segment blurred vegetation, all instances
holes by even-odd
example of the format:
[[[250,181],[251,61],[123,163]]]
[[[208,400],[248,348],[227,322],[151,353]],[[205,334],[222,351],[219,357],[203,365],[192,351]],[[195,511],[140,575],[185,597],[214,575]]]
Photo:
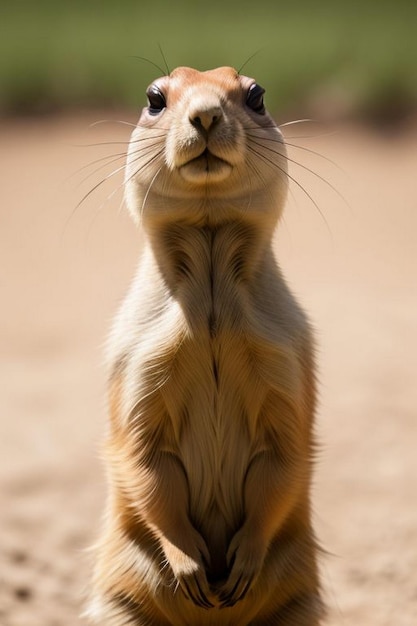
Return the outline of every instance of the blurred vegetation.
[[[268,106],[273,112],[315,108],[327,113],[326,109],[389,119],[410,113],[417,103],[417,2],[409,0],[353,0],[349,2],[294,0],[157,0],[153,2],[140,0],[3,0],[0,4],[0,111],[7,114],[26,114],[72,108],[99,107],[141,107],[145,101],[144,90],[149,82],[162,73],[151,64],[165,66],[158,45],[162,47],[169,66],[188,65],[205,70],[220,65],[232,65],[239,69],[252,54],[257,53],[245,66],[243,73],[255,76],[258,82],[267,88]],[[152,63],[141,61],[132,56],[147,57]]]

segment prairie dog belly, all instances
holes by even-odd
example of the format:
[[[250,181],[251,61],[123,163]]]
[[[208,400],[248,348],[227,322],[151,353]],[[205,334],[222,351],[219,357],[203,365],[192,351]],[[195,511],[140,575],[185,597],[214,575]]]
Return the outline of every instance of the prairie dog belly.
[[[194,340],[185,340],[176,358],[169,381],[161,388],[161,393],[168,410],[176,440],[165,441],[180,460],[186,475],[189,491],[190,518],[207,543],[212,560],[212,577],[217,578],[226,572],[225,557],[230,540],[242,523],[244,512],[243,492],[246,472],[252,458],[261,447],[262,441],[259,433],[253,433],[255,423],[253,414],[259,411],[263,396],[263,388],[260,382],[256,385],[257,376],[252,367],[249,352],[243,337],[229,337],[222,339],[222,331],[215,337],[210,337],[208,332]]]

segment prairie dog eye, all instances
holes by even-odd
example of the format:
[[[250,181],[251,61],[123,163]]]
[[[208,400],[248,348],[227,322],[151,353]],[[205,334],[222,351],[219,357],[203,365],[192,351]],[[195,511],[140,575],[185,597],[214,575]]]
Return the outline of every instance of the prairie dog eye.
[[[166,106],[166,102],[165,97],[158,86],[152,85],[147,89],[146,94],[148,99],[148,103],[149,113],[152,115],[158,115]]]
[[[265,89],[255,83],[249,88],[247,95],[246,101],[246,105],[252,110],[257,113],[261,115],[265,113],[265,108],[264,104],[263,95],[265,93]]]

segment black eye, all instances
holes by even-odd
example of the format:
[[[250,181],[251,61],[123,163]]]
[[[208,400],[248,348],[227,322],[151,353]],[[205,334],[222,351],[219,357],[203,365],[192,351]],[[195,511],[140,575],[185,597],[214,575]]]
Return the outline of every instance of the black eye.
[[[255,112],[259,114],[265,114],[265,109],[263,95],[266,91],[261,86],[255,83],[250,87],[247,95],[246,102],[247,106]]]
[[[156,115],[160,113],[166,106],[166,102],[165,97],[157,85],[151,85],[148,89],[146,93],[148,100],[149,113],[152,115]]]

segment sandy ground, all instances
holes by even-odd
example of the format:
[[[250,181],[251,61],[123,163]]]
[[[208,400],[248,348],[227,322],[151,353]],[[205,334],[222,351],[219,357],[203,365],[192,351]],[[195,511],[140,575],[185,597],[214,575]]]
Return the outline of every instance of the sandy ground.
[[[73,144],[126,141],[130,133],[127,125],[105,124],[89,129],[88,122],[104,117],[100,115],[1,124],[0,251],[1,279],[0,334],[1,349],[0,494],[0,626],[72,626],[78,623],[91,568],[87,549],[97,534],[104,502],[105,483],[98,452],[106,418],[102,348],[112,317],[132,275],[140,247],[138,233],[123,209],[119,212],[120,194],[120,177],[105,182],[75,211],[76,202],[111,170],[104,168],[82,183],[82,178],[104,163],[100,161],[65,182],[65,178],[94,160],[124,151],[124,143],[80,148]],[[295,184],[277,242],[279,258],[289,280],[311,317],[317,330],[321,391],[317,428],[322,445],[317,465],[314,495],[317,532],[329,555],[323,559],[323,583],[330,610],[328,626],[411,626],[417,623],[417,431],[415,410],[417,403],[417,184],[417,133],[411,131],[401,137],[381,137],[359,129],[345,129],[334,136],[300,139],[296,142],[338,161],[347,176],[319,157],[295,147],[290,157],[317,171],[345,195],[352,208],[348,208],[330,187],[293,163],[290,171],[315,199],[325,219]]]

